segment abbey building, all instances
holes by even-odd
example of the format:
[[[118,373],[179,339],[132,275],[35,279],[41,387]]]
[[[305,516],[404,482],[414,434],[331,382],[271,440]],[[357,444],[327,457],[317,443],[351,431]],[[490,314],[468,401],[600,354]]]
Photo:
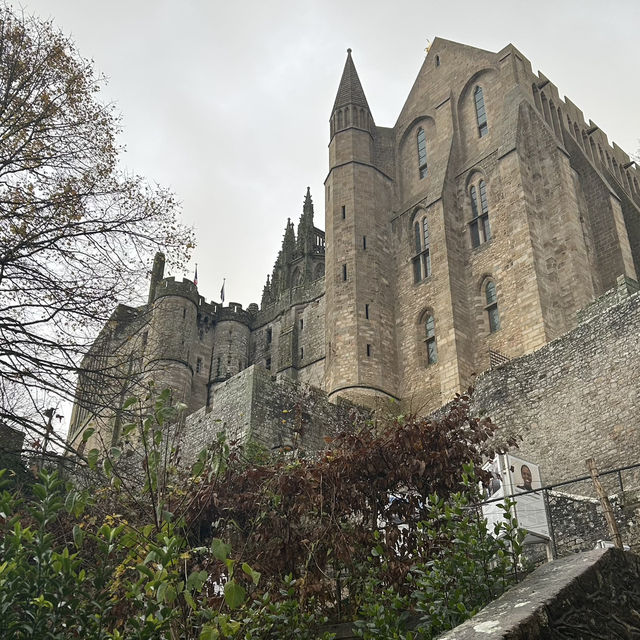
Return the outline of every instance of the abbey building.
[[[432,45],[394,126],[377,126],[349,50],[328,125],[329,162],[325,188],[325,232],[317,227],[311,194],[307,191],[298,225],[287,221],[282,247],[262,294],[261,306],[205,302],[192,282],[164,278],[162,256],[156,257],[147,304],[140,307],[119,306],[94,345],[79,385],[70,434],[71,443],[96,411],[96,393],[108,390],[112,397],[104,400],[103,440],[118,440],[119,404],[127,395],[123,381],[153,379],[157,385],[170,386],[192,413],[226,411],[222,396],[243,381],[247,413],[256,410],[255,379],[303,383],[322,389],[330,403],[345,400],[370,406],[393,401],[420,413],[438,409],[490,367],[530,354],[576,327],[576,314],[618,284],[620,275],[631,283],[640,271],[640,183],[635,163],[569,100],[544,75],[533,73],[529,62],[512,44],[495,53],[437,38]]]

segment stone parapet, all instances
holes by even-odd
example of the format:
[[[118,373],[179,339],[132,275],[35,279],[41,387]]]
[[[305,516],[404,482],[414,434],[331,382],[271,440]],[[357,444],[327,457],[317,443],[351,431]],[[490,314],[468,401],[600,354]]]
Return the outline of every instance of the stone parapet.
[[[190,280],[184,279],[180,282],[176,281],[174,277],[170,277],[162,280],[157,284],[155,291],[155,300],[167,296],[177,296],[189,299],[197,306],[199,305],[200,297],[198,293],[197,286]]]

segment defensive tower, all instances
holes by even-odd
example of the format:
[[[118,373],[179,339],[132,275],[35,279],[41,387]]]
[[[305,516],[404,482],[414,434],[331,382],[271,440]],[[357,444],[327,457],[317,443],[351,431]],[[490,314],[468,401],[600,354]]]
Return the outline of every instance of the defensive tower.
[[[378,155],[384,152],[385,137],[376,127],[349,49],[344,69],[330,118],[329,173],[326,180],[325,230],[327,238],[326,263],[326,343],[325,388],[331,399],[338,395],[367,404],[375,403],[376,398],[395,398],[397,393],[392,284],[393,264],[385,241],[387,216],[390,209],[393,181],[378,165]]]

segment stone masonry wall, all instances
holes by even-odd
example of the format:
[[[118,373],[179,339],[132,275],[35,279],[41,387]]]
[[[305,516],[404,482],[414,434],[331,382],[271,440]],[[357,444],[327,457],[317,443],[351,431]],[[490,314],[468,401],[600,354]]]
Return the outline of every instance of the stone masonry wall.
[[[637,463],[640,459],[640,422],[638,418],[640,406],[640,295],[637,291],[637,285],[621,276],[615,294],[609,293],[582,314],[583,322],[570,332],[533,353],[486,372],[477,379],[472,409],[477,413],[490,415],[499,428],[496,438],[499,442],[510,436],[521,438],[518,455],[540,465],[543,484],[551,484],[587,474],[584,460],[593,456],[600,471]],[[640,483],[637,473],[629,484]]]
[[[187,417],[184,431],[182,457],[187,465],[195,458],[200,450],[215,440],[216,434],[221,431],[226,431],[228,440],[244,442],[250,439],[268,449],[295,448],[307,451],[319,451],[325,447],[324,437],[338,432],[348,424],[348,408],[330,403],[323,392],[315,388],[298,384],[288,379],[276,379],[261,366],[253,365],[214,388],[210,410],[203,408]]]

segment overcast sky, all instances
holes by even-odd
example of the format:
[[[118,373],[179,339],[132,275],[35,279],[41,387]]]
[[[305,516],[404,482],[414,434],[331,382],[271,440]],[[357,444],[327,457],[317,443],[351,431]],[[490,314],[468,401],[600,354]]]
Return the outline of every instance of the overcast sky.
[[[328,168],[328,120],[348,48],[353,48],[353,57],[377,125],[393,126],[424,58],[428,41],[438,36],[496,52],[511,41],[542,72],[614,141],[631,154],[639,149],[640,69],[640,0],[473,1],[455,2],[356,0],[245,0],[241,2],[210,0],[22,0],[24,11],[48,18],[73,37],[82,55],[94,59],[96,68],[110,79],[103,98],[116,103],[123,117],[124,166],[173,190],[182,204],[184,221],[196,227],[198,242],[193,261],[198,263],[200,293],[218,302],[222,278],[226,277],[226,299],[247,305],[260,300],[263,285],[276,257],[288,216],[297,223],[307,185],[315,202],[316,226],[324,228],[324,181]]]

